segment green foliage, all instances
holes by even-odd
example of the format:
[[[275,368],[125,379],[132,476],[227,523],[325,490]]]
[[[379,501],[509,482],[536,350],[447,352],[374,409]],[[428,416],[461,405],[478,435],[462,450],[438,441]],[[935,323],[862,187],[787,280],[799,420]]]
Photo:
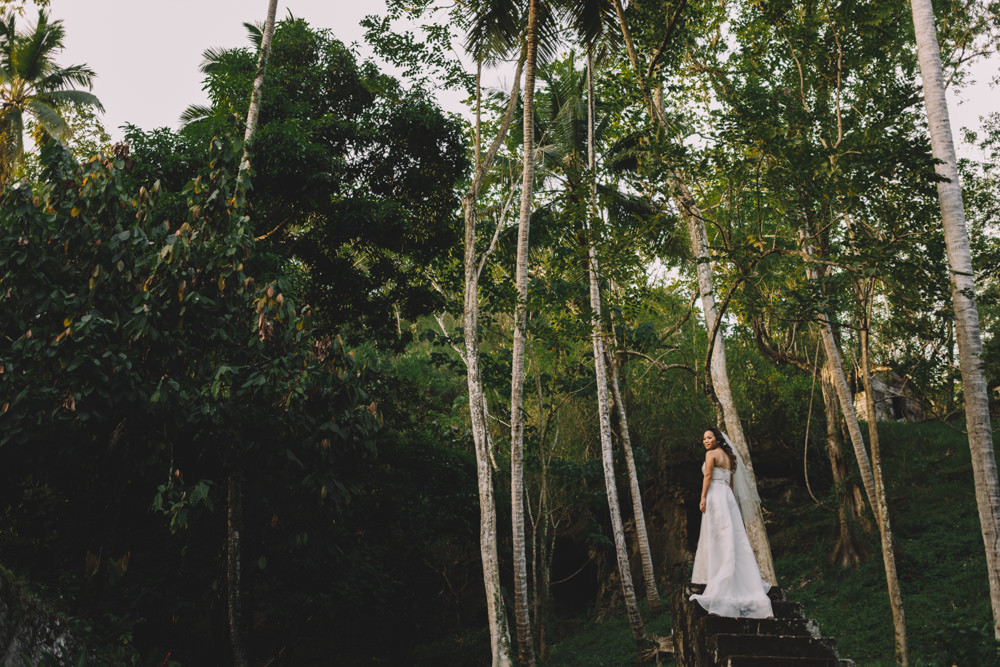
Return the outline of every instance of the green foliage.
[[[558,641],[553,645],[550,657],[539,663],[542,667],[618,667],[624,665],[636,664],[637,647],[629,625],[624,617],[620,616],[614,619],[603,622],[587,621],[578,626],[573,634]],[[670,617],[665,613],[655,618],[648,619],[646,625],[647,631],[653,636],[669,636]],[[642,612],[648,614],[644,602],[640,605]]]
[[[942,424],[881,423],[880,428],[888,498],[897,545],[898,566],[907,621],[911,663],[924,665],[959,664],[993,664],[987,659],[993,650],[992,631],[981,632],[991,619],[982,538],[975,507],[968,441],[962,433]],[[860,666],[893,665],[892,621],[877,535],[868,535],[870,557],[856,570],[845,570],[829,565],[830,537],[836,530],[836,516],[817,506],[809,505],[778,512],[769,531],[780,581],[819,623],[825,634],[836,638],[841,655],[854,659]]]
[[[328,332],[338,331],[352,343],[379,341],[400,348],[409,335],[398,331],[398,317],[411,320],[433,311],[442,303],[431,282],[450,269],[450,250],[458,244],[456,187],[468,167],[461,123],[445,115],[425,91],[405,91],[396,80],[377,71],[372,64],[358,65],[352,52],[328,31],[314,29],[304,20],[290,17],[276,24],[258,128],[252,147],[253,189],[248,195],[248,209],[258,243],[254,269],[266,278],[298,267],[294,295],[313,306],[318,325]],[[175,153],[190,163],[190,154],[216,133],[237,131],[234,122],[245,115],[255,71],[256,53],[249,48],[206,51],[205,84],[212,106],[188,109],[185,128],[175,137],[133,135],[137,163],[178,162]]]
[[[17,19],[23,8],[9,9],[4,5],[0,25],[0,97],[4,100],[0,111],[0,186],[8,186],[16,164],[21,161],[24,151],[24,132],[29,119],[34,122],[34,138],[40,144],[52,137],[67,138],[70,132],[70,127],[59,111],[66,107],[91,107],[104,111],[100,101],[92,94],[77,87],[90,89],[95,73],[86,65],[60,66],[53,61],[54,55],[63,48],[65,32],[61,21],[50,21],[45,9],[39,9],[36,23],[30,31],[18,30]]]
[[[56,575],[61,591],[93,614],[122,614],[121,601],[133,596],[159,629],[197,621],[204,594],[174,598],[169,593],[179,575],[210,592],[217,565],[205,566],[222,535],[212,509],[220,503],[212,481],[237,473],[253,499],[247,510],[249,557],[262,565],[291,557],[288,570],[270,568],[249,578],[262,591],[275,576],[291,591],[285,572],[315,569],[342,536],[317,529],[337,519],[359,491],[358,469],[373,452],[378,406],[367,394],[365,373],[338,339],[313,339],[307,310],[284,296],[284,280],[259,284],[243,269],[255,252],[246,217],[239,213],[242,194],[232,178],[240,149],[220,140],[210,170],[185,186],[185,216],[172,222],[155,216],[159,188],[126,190],[128,160],[98,155],[80,167],[54,142],[43,150],[42,179],[33,190],[22,185],[8,191],[0,210],[0,297],[5,313],[1,334],[13,343],[0,354],[1,455],[13,482],[2,492],[11,530],[3,535],[4,560],[44,582]],[[281,516],[292,533],[279,539],[263,540]],[[276,602],[293,627],[306,611]],[[141,639],[146,648],[166,639],[158,629],[146,629]],[[161,523],[145,514],[151,501],[168,520]],[[82,550],[88,554],[85,572],[70,565]],[[196,654],[201,640],[192,638],[185,650]],[[176,557],[185,565],[164,566]]]

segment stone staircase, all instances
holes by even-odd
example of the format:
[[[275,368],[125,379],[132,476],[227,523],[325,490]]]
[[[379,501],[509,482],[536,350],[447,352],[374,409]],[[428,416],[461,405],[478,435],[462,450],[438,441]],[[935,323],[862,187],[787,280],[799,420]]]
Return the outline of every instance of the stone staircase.
[[[672,602],[674,658],[676,667],[854,667],[854,661],[839,658],[835,642],[832,638],[822,637],[817,621],[805,617],[802,604],[788,600],[785,589],[773,588],[769,592],[775,617],[771,619],[728,618],[708,614],[698,603],[689,601],[690,594],[704,591],[704,585],[688,584],[673,595]]]

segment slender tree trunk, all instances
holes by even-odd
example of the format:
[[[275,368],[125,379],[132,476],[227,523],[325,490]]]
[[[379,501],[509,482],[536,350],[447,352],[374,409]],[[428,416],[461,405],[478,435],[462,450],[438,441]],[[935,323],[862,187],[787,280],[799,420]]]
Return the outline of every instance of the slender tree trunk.
[[[697,264],[697,275],[703,310],[712,348],[710,372],[714,391],[722,410],[727,434],[740,457],[750,477],[751,483],[757,486],[756,478],[747,442],[743,431],[730,386],[727,368],[724,339],[719,330],[721,326],[720,315],[715,301],[711,259],[709,254],[704,218],[685,184],[675,177],[675,186],[676,197],[687,225],[693,253]],[[742,517],[763,578],[773,585],[778,584],[761,508],[758,502],[751,516]]]
[[[548,485],[548,472],[551,456],[542,451],[539,455],[540,463],[540,482],[538,498],[538,514],[532,525],[533,544],[532,575],[533,591],[533,610],[539,656],[543,661],[549,654],[547,612],[550,595],[550,561],[549,550],[550,542],[551,510]],[[536,369],[536,383],[540,409],[542,406],[542,393],[540,380]],[[547,439],[543,428],[543,434],[540,440],[543,446]]]
[[[622,441],[629,475],[636,535],[640,553],[647,600],[652,614],[658,614],[661,610],[661,603],[657,589],[638,479],[628,426],[627,413],[621,397],[616,364],[609,354],[608,363],[611,373],[610,377],[614,400],[617,407]],[[591,186],[591,206],[593,215],[597,217],[596,188],[596,150],[595,139],[596,101],[594,87],[594,46],[588,46],[587,58],[588,118],[588,162],[592,177]],[[591,255],[596,266],[596,253],[592,238]],[[599,310],[601,305],[599,286],[596,295],[596,303]],[[592,267],[592,274],[596,272],[596,267]]]
[[[631,443],[625,406],[621,395],[617,367],[613,360],[609,360],[610,382],[614,399],[618,412],[621,438],[629,476],[636,535],[639,548],[647,601],[651,613],[655,615],[660,613],[662,606],[656,584],[655,575],[637,472]]]
[[[992,439],[985,374],[973,269],[955,150],[953,142],[931,0],[911,0],[916,40],[933,155],[939,161],[935,170],[946,179],[937,184],[949,263],[966,419],[979,515],[984,542],[996,640],[1000,640],[1000,485]]]
[[[504,601],[499,576],[500,570],[497,543],[497,526],[487,407],[482,385],[478,330],[478,270],[475,251],[475,198],[466,196],[463,200],[465,223],[465,280],[464,313],[465,353],[471,424],[476,455],[480,513],[480,547],[491,637],[492,667],[511,667],[510,640]]]
[[[638,606],[635,594],[625,539],[614,469],[610,417],[610,404],[608,394],[608,380],[604,362],[605,356],[602,336],[601,313],[596,253],[592,228],[589,249],[589,266],[590,298],[593,321],[591,325],[596,381],[603,467],[619,571],[627,613],[635,641],[640,643],[648,639]]]
[[[517,301],[515,312],[512,358],[511,407],[511,486],[515,613],[520,667],[533,667],[535,660],[529,614],[525,548],[523,458],[523,394],[528,295],[528,270],[529,226],[532,203],[534,168],[534,96],[537,44],[538,0],[530,0],[526,35],[527,51],[523,104],[524,113],[523,180],[518,231],[516,277]]]
[[[847,468],[841,445],[839,424],[840,420],[836,394],[833,384],[831,366],[829,360],[825,359],[820,371],[820,381],[824,404],[826,423],[826,449],[830,463],[838,509],[838,520],[839,536],[831,560],[842,567],[854,567],[861,563],[862,558],[860,542],[855,533],[855,526],[863,517],[862,507],[857,506],[856,496],[847,479]]]
[[[877,493],[878,505],[876,512],[883,537],[882,542],[883,557],[894,624],[896,659],[902,665],[908,665],[908,654],[905,615],[896,566],[893,536],[882,474],[881,458],[871,374],[870,348],[868,330],[868,317],[860,332],[861,342],[863,383],[865,388],[867,411],[869,416],[868,425],[874,482]]]
[[[242,482],[239,471],[230,469],[227,479],[227,530],[226,553],[227,605],[227,619],[234,667],[247,667],[246,650],[242,636],[241,581],[241,548],[240,535],[242,528]],[[269,7],[258,61],[258,65],[249,107],[244,142],[244,151],[238,177],[240,184],[244,184],[244,178],[249,167],[249,146],[256,130],[271,42],[274,30],[277,0],[269,0]]]
[[[704,217],[679,171],[667,170],[668,184],[679,212],[687,225],[693,253],[696,258],[699,289],[708,330],[719,320],[714,297],[714,287]],[[756,478],[749,450],[731,392],[727,370],[723,336],[716,335],[712,356],[711,375],[714,389],[723,411],[726,432],[747,469],[751,481],[756,487]],[[764,579],[773,584],[778,583],[762,514],[759,504],[751,516],[743,517],[751,545]],[[645,79],[620,0],[613,1],[633,69],[641,82]],[[666,118],[643,83],[643,93],[650,115],[662,126],[666,126]]]
[[[471,425],[476,455],[480,513],[480,549],[487,603],[493,667],[510,667],[512,663],[507,613],[500,583],[494,483],[488,420],[488,411],[482,384],[478,327],[478,295],[479,269],[476,250],[476,212],[478,196],[483,180],[510,125],[518,96],[523,59],[519,61],[507,110],[497,136],[484,158],[480,153],[480,125],[477,103],[476,144],[476,170],[469,190],[462,200],[464,220],[464,256],[465,284],[463,314],[466,363]]]
[[[832,326],[827,315],[821,312],[819,327],[826,357],[830,364],[834,386],[853,446],[865,490],[879,529],[890,601],[893,605],[894,633],[897,661],[904,665],[908,664],[905,625],[905,618],[902,613],[901,594],[895,568],[892,543],[893,539],[889,522],[884,490],[881,485],[881,474],[875,479],[853,403],[853,397],[848,386],[840,351],[834,336]],[[813,261],[811,238],[807,230],[802,230],[801,252],[804,260],[808,279],[816,284],[820,283],[821,276]],[[898,614],[893,600],[900,600]]]
[[[246,651],[242,632],[241,571],[242,491],[242,482],[239,472],[231,470],[227,478],[227,530],[226,553],[227,605],[227,619],[233,663],[234,667],[246,667],[247,663]]]
[[[256,131],[262,97],[262,92],[274,29],[277,5],[277,0],[269,0],[268,12],[263,33],[257,66],[246,123],[243,158],[240,167],[241,176],[249,166],[249,146]]]

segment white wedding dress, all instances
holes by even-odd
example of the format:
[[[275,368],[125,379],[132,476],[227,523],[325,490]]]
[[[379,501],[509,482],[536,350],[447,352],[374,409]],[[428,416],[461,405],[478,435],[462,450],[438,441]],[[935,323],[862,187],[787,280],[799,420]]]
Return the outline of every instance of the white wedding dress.
[[[774,616],[767,592],[770,587],[762,578],[745,530],[737,501],[730,487],[731,471],[715,466],[706,499],[706,510],[703,514],[692,579],[693,583],[707,585],[703,593],[691,595],[689,599],[697,601],[708,613],[729,617],[766,618]]]

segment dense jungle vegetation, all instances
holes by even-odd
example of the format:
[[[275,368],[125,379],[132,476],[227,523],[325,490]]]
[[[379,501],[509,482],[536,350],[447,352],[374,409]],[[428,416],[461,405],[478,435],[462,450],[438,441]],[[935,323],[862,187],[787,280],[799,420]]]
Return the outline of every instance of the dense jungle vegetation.
[[[983,158],[959,163],[976,292],[955,284],[936,171],[908,2],[557,2],[387,3],[386,15],[366,18],[367,40],[398,75],[359,57],[329,28],[289,14],[271,25],[248,24],[245,47],[206,50],[202,76],[211,103],[189,107],[179,128],[103,128],[88,66],[61,63],[62,24],[39,3],[4,0],[0,40],[0,639],[0,664],[194,667],[224,665],[594,666],[638,664],[670,630],[669,599],[689,578],[698,532],[703,430],[723,424],[751,457],[776,578],[858,665],[986,665],[998,662],[990,548],[969,407],[973,390],[960,360],[961,298],[977,307],[981,373],[995,425],[1000,381],[999,113],[963,138]],[[1000,11],[996,2],[937,3],[940,54],[950,85],[962,86],[969,63],[997,49]],[[517,70],[504,89],[486,88],[458,52],[481,66]],[[446,88],[468,94],[469,116],[443,112],[436,96]],[[900,612],[890,601],[897,574],[908,646],[900,651]],[[246,118],[265,61],[257,127]]]

